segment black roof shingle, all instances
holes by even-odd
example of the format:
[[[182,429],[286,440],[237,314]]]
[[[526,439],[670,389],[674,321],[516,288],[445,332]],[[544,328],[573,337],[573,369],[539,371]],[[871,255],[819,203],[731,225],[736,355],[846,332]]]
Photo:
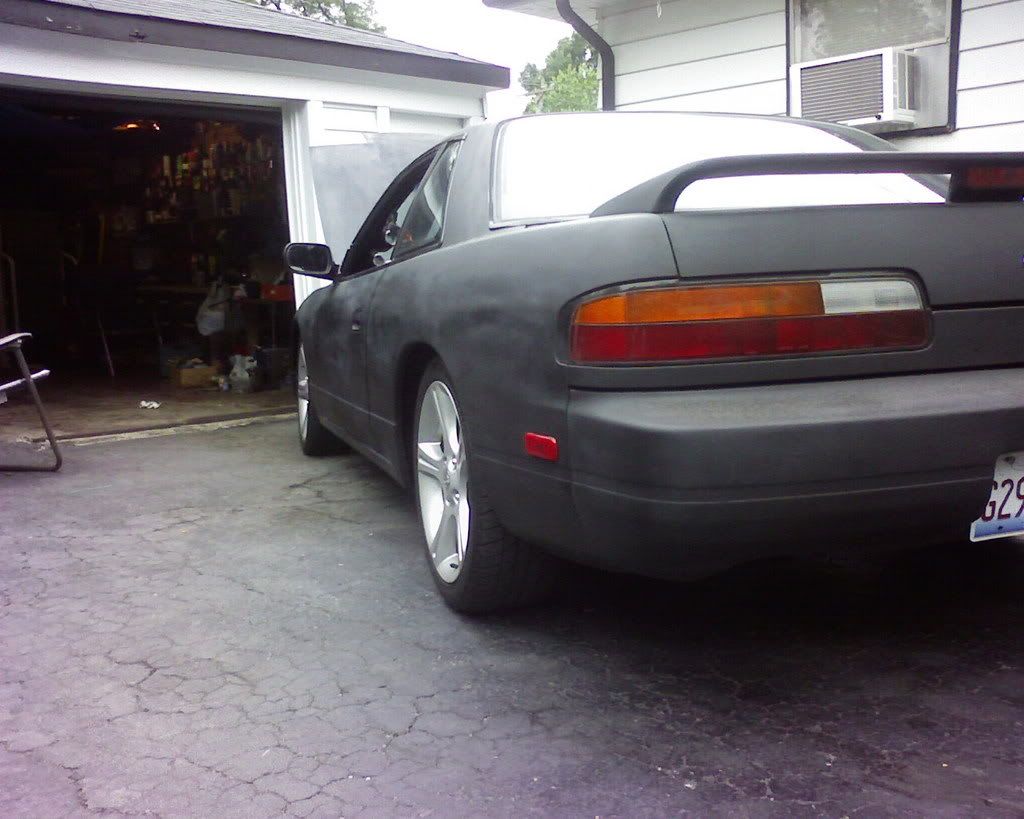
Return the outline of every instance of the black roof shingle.
[[[506,88],[510,82],[508,69],[455,54],[397,40],[381,34],[289,14],[237,0],[1,0],[0,21],[109,39],[129,40],[265,56]]]

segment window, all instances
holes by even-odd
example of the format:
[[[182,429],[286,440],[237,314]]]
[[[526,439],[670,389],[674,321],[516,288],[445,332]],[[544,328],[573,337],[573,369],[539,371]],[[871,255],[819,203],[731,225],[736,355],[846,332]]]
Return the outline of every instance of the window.
[[[405,222],[414,197],[415,197],[419,188],[415,188],[406,197],[399,206],[388,218],[380,232],[381,236],[392,230],[397,231],[401,225]],[[385,262],[389,262],[393,260],[396,251],[396,247],[388,246],[385,239],[385,244],[378,250],[376,255],[381,260]]]
[[[792,62],[798,63],[855,53],[888,46],[907,46],[948,41],[950,22],[950,0],[792,0]]]
[[[905,134],[926,129],[953,129],[956,117],[956,65],[959,54],[958,30],[952,23],[961,15],[961,0],[789,0],[789,52],[790,112],[829,121],[850,122],[876,133]],[[848,56],[888,48],[898,49],[889,86],[884,58],[851,63],[843,62]]]
[[[404,219],[399,221],[400,229],[394,255],[398,259],[439,242],[441,238],[450,187],[456,161],[462,142],[452,142],[444,149],[428,173],[424,181],[413,197]]]
[[[691,162],[715,157],[757,154],[851,152],[868,148],[887,149],[888,143],[864,133],[855,142],[811,125],[777,120],[680,113],[557,114],[512,120],[501,126],[494,180],[493,217],[498,224],[540,222],[585,216],[610,199],[651,178]],[[902,174],[827,174],[749,177],[701,180],[682,191],[676,209],[779,207],[918,202],[936,203],[945,201],[939,193]]]

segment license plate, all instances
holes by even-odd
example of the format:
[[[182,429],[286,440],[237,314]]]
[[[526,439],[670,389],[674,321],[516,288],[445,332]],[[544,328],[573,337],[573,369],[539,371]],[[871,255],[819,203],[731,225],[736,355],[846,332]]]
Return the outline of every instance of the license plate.
[[[971,526],[970,537],[973,542],[1017,535],[1024,533],[1024,451],[1001,455],[996,461],[989,499],[980,518],[974,521]]]

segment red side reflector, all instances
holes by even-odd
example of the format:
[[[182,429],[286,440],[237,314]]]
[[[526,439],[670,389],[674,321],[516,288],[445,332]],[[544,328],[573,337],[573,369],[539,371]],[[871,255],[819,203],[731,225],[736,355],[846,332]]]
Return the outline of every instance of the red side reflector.
[[[527,432],[524,436],[524,444],[526,453],[531,456],[550,461],[557,461],[559,456],[559,449],[557,439],[551,436],[542,435],[537,433]]]
[[[922,347],[928,340],[930,323],[924,310],[900,310],[887,312],[755,319],[651,324],[575,325],[572,337],[572,358],[580,363],[643,362],[800,354],[806,353]]]

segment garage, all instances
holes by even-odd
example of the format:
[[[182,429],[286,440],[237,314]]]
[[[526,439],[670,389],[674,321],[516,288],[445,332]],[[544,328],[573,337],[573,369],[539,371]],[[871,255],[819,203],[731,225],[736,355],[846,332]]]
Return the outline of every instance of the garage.
[[[151,105],[109,99],[21,93],[6,96],[2,110],[4,178],[0,222],[4,230],[6,331],[29,327],[38,339],[30,351],[54,370],[55,408],[89,406],[95,424],[116,428],[141,401],[184,403],[206,414],[286,405],[287,333],[294,304],[292,282],[283,276],[279,257],[288,232],[279,115],[241,109],[193,108],[178,104]],[[129,408],[127,396],[139,396]]]
[[[290,337],[293,309],[317,283],[285,273],[279,250],[289,240],[325,241],[343,251],[358,220],[376,197],[396,158],[410,158],[428,142],[484,117],[486,92],[509,84],[506,69],[357,30],[225,0],[202,4],[116,0],[12,0],[0,12],[0,334],[32,332],[25,349],[34,368],[53,372],[41,390],[59,437],[76,437],[292,411]],[[34,408],[25,394],[13,393],[3,411],[4,439],[26,441],[43,437]],[[315,187],[315,155],[327,148],[344,179]],[[331,187],[332,212],[320,213],[325,189]]]

